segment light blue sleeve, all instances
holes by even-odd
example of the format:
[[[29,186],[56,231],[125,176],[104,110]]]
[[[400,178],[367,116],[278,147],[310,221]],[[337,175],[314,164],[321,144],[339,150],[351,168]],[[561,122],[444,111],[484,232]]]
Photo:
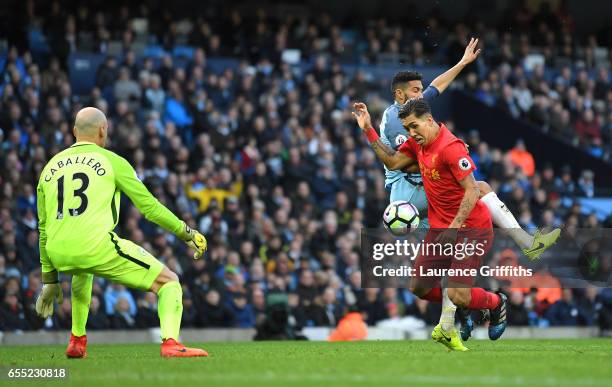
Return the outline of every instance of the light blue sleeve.
[[[380,137],[382,142],[390,147],[390,143],[385,129],[387,128],[388,117],[388,113],[389,109],[388,109],[384,111],[381,121],[380,126]]]
[[[408,134],[405,129],[404,129],[398,116],[398,105],[392,105],[386,109],[381,120],[380,129],[380,133],[381,141],[392,149],[397,150],[402,143],[407,140]],[[393,182],[406,175],[404,172],[397,170],[389,170],[385,165],[385,186],[388,188]]]
[[[401,144],[407,140],[408,134],[401,122],[398,116],[398,109],[396,106],[392,106],[385,111],[381,124],[381,138],[384,143],[395,150],[397,150]]]

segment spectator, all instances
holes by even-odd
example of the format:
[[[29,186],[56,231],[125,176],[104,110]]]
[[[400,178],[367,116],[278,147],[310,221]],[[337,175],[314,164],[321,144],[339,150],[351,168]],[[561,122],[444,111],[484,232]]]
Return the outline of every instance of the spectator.
[[[117,80],[114,84],[114,96],[117,101],[135,101],[140,99],[141,92],[140,87],[137,82],[131,79],[130,70],[126,67],[121,67],[119,71],[119,75]]]
[[[594,175],[592,171],[588,170],[583,170],[578,181],[578,193],[586,197],[593,198],[595,190],[594,189]]]
[[[522,292],[515,290],[513,290],[510,295],[507,315],[508,317],[508,323],[512,326],[525,326],[529,325],[529,315],[528,311],[525,306],[524,296]]]
[[[487,81],[483,81],[475,93],[476,98],[477,98],[486,105],[490,106],[494,106],[496,102],[495,98],[491,92],[491,86],[489,82]]]
[[[253,306],[252,310],[253,316],[252,321],[255,321],[256,324],[258,324],[262,321],[265,316],[265,297],[264,292],[260,289],[252,289],[251,302]]]
[[[106,310],[107,315],[112,315],[116,309],[115,305],[121,297],[127,302],[129,307],[128,310],[129,313],[132,317],[136,315],[137,309],[136,303],[132,295],[123,285],[115,284],[111,284],[107,289],[104,295]]]
[[[159,326],[159,320],[157,308],[157,298],[154,293],[150,292],[146,292],[143,297],[138,300],[138,306],[135,323],[138,328],[154,328]]]
[[[19,258],[24,273],[29,273],[36,269],[39,265],[39,254],[38,237],[39,239],[38,231],[32,230],[28,226],[28,231],[25,232],[25,240],[20,243],[18,248],[19,254]],[[28,210],[25,217],[31,220],[34,216],[32,212]]]
[[[118,77],[117,62],[115,58],[111,56],[107,56],[102,66],[99,67],[96,78],[96,84],[100,89],[104,90],[108,87],[112,85]]]
[[[242,328],[250,328],[255,326],[255,322],[251,305],[247,301],[245,294],[241,293],[237,293],[231,297],[228,305],[230,310],[234,317],[235,321],[237,327]]]
[[[375,325],[379,321],[385,319],[389,317],[384,303],[379,295],[379,289],[373,288],[365,289],[365,295],[364,299],[358,301],[359,309],[362,310],[366,317],[365,318],[369,326],[370,325]]]
[[[87,322],[87,329],[96,330],[105,330],[111,328],[111,324],[103,309],[100,304],[100,298],[96,295],[92,295]]]
[[[137,327],[135,318],[130,312],[131,307],[130,303],[126,297],[119,296],[114,306],[114,312],[111,316],[110,320],[112,329],[133,329]]]
[[[576,289],[577,297],[576,303],[583,319],[579,321],[579,325],[592,326],[596,324],[601,305],[597,300],[598,294],[598,289],[594,286],[590,285],[583,289]]]
[[[71,301],[69,297],[64,296],[63,302],[58,306],[58,309],[54,316],[54,320],[53,325],[56,329],[65,330],[71,330],[72,322],[72,308]]]
[[[501,109],[505,111],[515,119],[520,117],[521,112],[516,102],[515,96],[511,86],[507,84],[505,84],[502,89],[502,97],[500,101],[499,101]]]
[[[514,97],[516,98],[516,102],[518,106],[521,110],[522,114],[529,112],[533,104],[533,98],[531,92],[528,87],[527,81],[525,78],[521,78],[518,82],[518,86],[514,90]]]
[[[161,87],[161,77],[157,74],[152,74],[150,77],[150,81],[148,86],[144,92],[144,98],[143,107],[148,108],[155,111],[161,115],[163,114],[164,105],[165,97],[165,91]]]
[[[301,305],[306,306],[310,305],[314,300],[317,294],[317,290],[314,283],[314,278],[312,272],[309,270],[304,270],[300,276],[299,283],[297,289],[297,294],[301,302]]]
[[[523,140],[518,140],[514,148],[510,151],[509,156],[511,161],[515,166],[520,167],[524,174],[529,177],[533,176],[535,172],[535,162],[532,154],[526,149],[525,144]]]
[[[181,322],[181,328],[191,328],[195,327],[198,316],[198,311],[195,306],[194,302],[189,293],[184,291],[183,296],[183,314]]]
[[[601,307],[599,311],[599,315],[598,322],[601,329],[605,331],[609,331],[612,330],[612,288],[607,288],[602,290],[600,294],[597,298],[597,301],[600,303]]]
[[[336,326],[342,317],[342,311],[336,296],[336,292],[333,288],[329,287],[324,290],[322,298],[322,305],[324,309],[327,321],[326,326]]]
[[[580,321],[584,325],[585,317],[580,309],[579,309],[574,300],[573,294],[571,289],[563,289],[562,294],[562,298],[554,303],[546,312],[545,316],[552,326],[578,326]]]
[[[164,111],[165,119],[171,121],[178,127],[184,127],[192,125],[193,120],[184,102],[183,94],[177,82],[172,80],[169,84],[169,94],[166,99]]]
[[[333,170],[329,167],[323,167],[320,173],[319,177],[315,178],[313,185],[314,192],[319,202],[322,209],[332,209],[335,202],[335,196],[339,189],[340,188],[336,178],[333,175]]]
[[[4,295],[3,303],[0,308],[0,326],[2,330],[9,331],[19,331],[27,329],[27,321],[22,307],[16,294],[12,293],[8,293]]]
[[[589,143],[593,140],[601,140],[601,128],[599,123],[596,118],[592,109],[586,109],[580,118],[576,121],[575,125],[575,129],[581,141]]]
[[[573,199],[577,191],[574,183],[572,178],[571,169],[568,164],[562,167],[561,176],[555,179],[555,189],[558,194],[563,198],[568,199]]]
[[[33,271],[28,275],[28,285],[23,294],[23,310],[27,323],[27,329],[38,330],[44,327],[44,320],[37,315],[35,308],[36,300],[42,288],[42,284],[40,276],[37,272]]]
[[[224,305],[220,303],[220,294],[215,290],[211,290],[206,293],[205,303],[202,309],[202,312],[199,317],[199,326],[204,327],[232,327],[235,323],[235,319],[230,309],[229,309]]]
[[[441,311],[440,304],[433,303],[417,298],[414,301],[413,307],[408,309],[407,313],[423,321],[428,325],[435,325],[439,322],[439,318]]]
[[[301,321],[304,326],[312,327],[321,326],[329,326],[329,322],[322,303],[321,297],[317,296],[313,302],[303,309],[303,318]]]

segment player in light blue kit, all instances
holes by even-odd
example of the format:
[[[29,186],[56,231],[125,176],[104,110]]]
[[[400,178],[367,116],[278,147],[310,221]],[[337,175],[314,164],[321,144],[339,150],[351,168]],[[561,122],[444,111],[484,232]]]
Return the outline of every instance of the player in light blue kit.
[[[403,71],[396,74],[392,81],[391,88],[395,102],[385,110],[380,125],[380,141],[395,151],[406,141],[409,135],[398,116],[399,108],[409,100],[423,98],[429,102],[443,92],[463,69],[477,58],[482,50],[476,48],[478,44],[478,39],[471,38],[466,48],[463,56],[459,62],[442,74],[435,78],[427,88],[423,90],[421,73],[410,71]],[[480,199],[490,211],[494,224],[503,229],[521,248],[524,254],[532,260],[538,259],[546,249],[555,243],[560,234],[560,229],[556,229],[546,234],[542,234],[539,230],[532,236],[520,227],[514,216],[487,183],[483,181],[477,181],[480,192]],[[401,200],[408,201],[418,209],[420,216],[419,228],[429,228],[429,223],[427,219],[427,208],[428,204],[418,166],[408,170],[389,170],[385,165],[385,187],[390,193],[390,202]],[[450,331],[454,325],[456,306],[450,301],[446,289],[443,289],[442,312],[439,326],[443,330]],[[464,313],[460,313],[461,321],[461,336],[464,341],[470,338],[473,325],[471,319]],[[468,350],[461,345],[460,349],[453,348],[453,350]],[[440,335],[440,342],[446,344]]]
[[[380,125],[380,135],[382,142],[396,151],[407,139],[408,134],[398,117],[399,108],[410,99],[422,98],[430,102],[443,92],[463,69],[466,66],[478,57],[481,49],[475,50],[479,39],[471,39],[461,60],[454,66],[434,79],[427,88],[423,90],[421,73],[410,71],[403,71],[396,74],[392,81],[391,88],[395,102],[385,110]],[[390,202],[401,200],[409,201],[418,209],[420,216],[419,228],[429,228],[427,216],[427,202],[421,176],[417,166],[414,170],[404,171],[390,170],[385,167],[385,187],[390,193]]]

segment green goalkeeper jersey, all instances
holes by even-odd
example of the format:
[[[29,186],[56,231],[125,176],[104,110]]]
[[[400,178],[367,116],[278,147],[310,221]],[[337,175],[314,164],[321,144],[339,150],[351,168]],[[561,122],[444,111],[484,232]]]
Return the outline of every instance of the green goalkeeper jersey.
[[[105,263],[112,257],[103,255],[111,242],[108,234],[118,225],[120,193],[125,193],[146,218],[175,234],[179,233],[183,226],[182,222],[153,196],[137,176],[135,171],[128,161],[112,152],[90,142],[78,142],[54,156],[47,164],[42,171],[37,188],[37,198],[40,239],[40,256],[43,273],[51,272],[59,268],[63,270],[88,268]]]

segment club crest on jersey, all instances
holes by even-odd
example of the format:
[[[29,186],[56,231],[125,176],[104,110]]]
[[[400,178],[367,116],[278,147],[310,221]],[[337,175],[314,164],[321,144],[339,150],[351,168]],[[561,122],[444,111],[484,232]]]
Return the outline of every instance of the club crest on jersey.
[[[466,157],[459,159],[458,164],[459,168],[464,171],[469,170],[471,167],[471,163],[468,158],[464,158]]]
[[[395,139],[395,145],[398,146],[402,145],[403,143],[407,141],[407,137],[405,135],[399,134]]]

